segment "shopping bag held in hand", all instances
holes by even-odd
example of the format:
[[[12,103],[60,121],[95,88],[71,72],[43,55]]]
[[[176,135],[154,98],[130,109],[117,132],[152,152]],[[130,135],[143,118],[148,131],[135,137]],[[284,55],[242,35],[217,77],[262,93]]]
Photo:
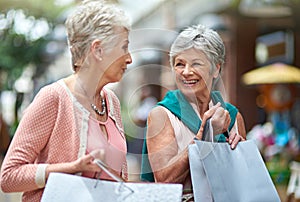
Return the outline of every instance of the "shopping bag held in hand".
[[[195,140],[195,144],[189,145],[189,160],[194,196],[196,202],[210,201],[219,202],[280,202],[280,199],[263,160],[255,143],[251,140],[241,141],[233,151],[228,143],[218,143]]]
[[[180,202],[182,194],[182,184],[171,184],[149,183],[117,182],[93,179],[74,175],[59,173],[51,173],[48,179],[41,202],[64,202],[68,201],[77,202],[96,202],[103,201],[138,202],[142,201],[149,202],[159,201]]]

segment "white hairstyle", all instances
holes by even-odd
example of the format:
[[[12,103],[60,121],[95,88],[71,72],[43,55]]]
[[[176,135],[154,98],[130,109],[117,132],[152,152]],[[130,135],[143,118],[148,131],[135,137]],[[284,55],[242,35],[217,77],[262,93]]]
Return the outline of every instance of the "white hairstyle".
[[[79,5],[71,15],[69,15],[65,23],[67,31],[68,38],[68,42],[71,52],[73,69],[82,64],[86,57],[90,46],[93,40],[97,39],[101,40],[103,46],[112,45],[111,43],[115,35],[114,31],[116,27],[124,27],[128,32],[130,29],[130,22],[124,11],[117,7],[116,5],[108,3],[102,0],[85,0]]]
[[[223,41],[217,32],[213,30],[202,25],[195,25],[187,28],[182,31],[175,40],[172,45],[170,51],[170,63],[173,68],[174,64],[174,60],[176,56],[181,52],[188,49],[193,48],[204,52],[207,57],[211,63],[213,69],[218,64],[222,67],[225,61],[225,47]]]

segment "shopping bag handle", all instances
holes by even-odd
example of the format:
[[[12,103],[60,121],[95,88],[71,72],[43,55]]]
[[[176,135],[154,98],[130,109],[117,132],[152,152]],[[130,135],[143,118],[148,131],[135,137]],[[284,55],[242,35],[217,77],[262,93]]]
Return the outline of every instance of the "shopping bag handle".
[[[114,180],[117,182],[124,182],[124,179],[123,179],[115,174],[112,171],[111,172],[109,168],[102,160],[98,159],[94,159],[94,162],[106,173]]]
[[[119,186],[116,193],[120,194],[125,192],[128,193],[124,196],[123,197],[121,201],[123,201],[132,194],[134,194],[134,190],[130,187],[126,185],[125,180],[113,173],[110,169],[103,161],[99,159],[95,159],[94,161],[100,168],[117,182],[120,182]],[[98,181],[98,179],[95,186],[96,187],[97,187]]]
[[[223,107],[225,109],[226,109],[226,105],[220,92],[218,91],[213,91],[213,93],[211,93],[211,98],[214,105],[216,105],[219,101],[220,103],[222,108]],[[229,133],[228,129],[223,133],[225,136],[225,137],[229,138]]]

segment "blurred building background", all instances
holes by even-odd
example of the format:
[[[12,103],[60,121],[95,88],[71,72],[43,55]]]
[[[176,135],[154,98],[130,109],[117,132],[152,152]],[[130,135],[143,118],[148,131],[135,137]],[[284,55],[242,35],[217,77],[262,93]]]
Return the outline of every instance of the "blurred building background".
[[[300,161],[299,145],[300,125],[300,92],[299,88],[300,78],[300,25],[299,0],[163,0],[113,0],[128,12],[132,21],[132,31],[130,35],[130,48],[133,60],[121,82],[110,86],[118,95],[122,104],[124,123],[128,144],[129,158],[131,163],[132,179],[137,179],[139,170],[141,145],[144,132],[144,124],[136,119],[137,108],[143,106],[145,89],[150,89],[147,96],[157,100],[161,100],[166,91],[175,87],[168,59],[168,53],[171,43],[179,31],[190,25],[201,23],[218,31],[225,42],[227,55],[222,77],[225,99],[238,107],[244,117],[249,138],[255,139],[259,147],[276,186],[286,188],[290,175],[289,162],[294,161]],[[78,2],[71,0],[1,0],[0,5],[0,68],[1,112],[3,119],[1,126],[6,127],[0,135],[12,137],[24,110],[41,87],[71,73],[70,57],[68,51],[63,23],[72,6]],[[8,144],[8,139],[0,137],[0,145],[4,154]],[[257,72],[253,70],[266,70]]]

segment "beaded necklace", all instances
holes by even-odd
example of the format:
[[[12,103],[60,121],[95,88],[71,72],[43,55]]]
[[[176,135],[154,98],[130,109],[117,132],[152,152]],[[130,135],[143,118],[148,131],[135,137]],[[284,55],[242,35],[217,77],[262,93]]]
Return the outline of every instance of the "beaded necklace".
[[[99,110],[95,104],[91,103],[91,107],[97,114],[101,116],[105,115],[106,111],[106,105],[105,100],[101,95],[101,101],[102,111]],[[83,91],[86,96],[88,97],[87,93],[85,89],[82,85],[80,79],[76,79],[78,80],[78,83],[80,87]]]

